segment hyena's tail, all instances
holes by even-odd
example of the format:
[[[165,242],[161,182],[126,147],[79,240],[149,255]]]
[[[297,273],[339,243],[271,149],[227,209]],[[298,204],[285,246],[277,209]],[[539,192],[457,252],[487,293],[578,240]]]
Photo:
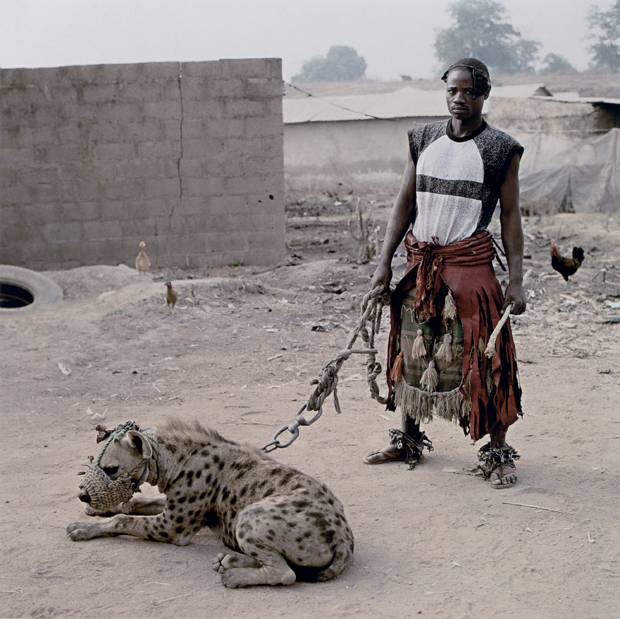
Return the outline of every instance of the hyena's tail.
[[[300,566],[289,563],[291,569],[295,572],[297,581],[313,583],[320,582],[324,582],[337,577],[346,569],[352,557],[354,544],[352,534],[350,534],[350,538],[345,540],[337,547],[331,560],[327,565],[319,567],[310,567]]]

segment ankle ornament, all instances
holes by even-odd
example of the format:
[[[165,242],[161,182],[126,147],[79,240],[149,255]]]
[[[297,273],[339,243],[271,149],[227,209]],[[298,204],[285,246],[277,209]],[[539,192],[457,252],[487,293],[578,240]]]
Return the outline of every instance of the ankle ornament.
[[[401,431],[396,429],[389,429],[390,440],[390,444],[395,446],[399,451],[404,451],[406,455],[405,459],[405,463],[409,465],[410,470],[414,468],[421,458],[425,447],[429,453],[434,449],[432,443],[425,433],[421,432],[418,440],[413,439],[412,437]]]
[[[516,468],[514,461],[520,459],[520,456],[514,448],[508,445],[500,448],[492,448],[490,442],[482,447],[477,453],[479,462],[478,467],[486,478],[488,479],[493,471],[500,466],[504,465],[510,468]]]

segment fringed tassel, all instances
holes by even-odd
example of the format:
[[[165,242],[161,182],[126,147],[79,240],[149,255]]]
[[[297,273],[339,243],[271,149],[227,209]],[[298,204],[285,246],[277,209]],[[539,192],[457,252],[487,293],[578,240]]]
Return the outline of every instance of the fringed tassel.
[[[417,329],[417,336],[413,343],[412,350],[412,359],[423,359],[426,355],[426,349],[425,342],[422,329]]]
[[[444,322],[447,322],[449,320],[453,320],[457,318],[457,309],[456,305],[452,291],[448,288],[448,292],[445,297],[444,303],[443,314]]]
[[[401,351],[396,358],[392,367],[390,374],[390,378],[393,383],[398,383],[401,381],[403,373],[403,352]]]
[[[451,347],[452,339],[452,333],[446,333],[443,338],[440,346],[435,355],[435,359],[449,363],[453,361],[452,345]]]
[[[435,361],[431,360],[427,368],[423,374],[420,381],[420,385],[426,388],[426,392],[434,392],[438,384],[439,380],[438,374],[435,368]]]
[[[458,388],[448,392],[430,393],[409,385],[405,381],[395,384],[395,404],[410,418],[419,423],[428,423],[437,417],[457,423],[464,419],[469,419],[471,408],[471,400],[463,397]]]

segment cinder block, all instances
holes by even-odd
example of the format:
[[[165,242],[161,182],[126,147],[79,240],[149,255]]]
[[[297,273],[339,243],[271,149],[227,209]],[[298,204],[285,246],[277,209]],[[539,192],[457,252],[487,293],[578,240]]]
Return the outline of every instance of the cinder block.
[[[230,77],[271,77],[273,78],[281,76],[281,59],[256,58],[254,59],[221,59],[223,76]]]
[[[151,179],[160,178],[165,175],[164,170],[167,161],[162,159],[145,159],[141,158],[125,162],[123,166],[123,173],[126,178],[131,179]]]
[[[244,119],[244,123],[245,137],[249,139],[267,137],[277,139],[283,139],[284,127],[281,117],[275,116],[266,116],[268,117],[250,118]]]
[[[252,101],[244,99],[224,99],[224,111],[226,116],[230,118],[236,118],[257,117],[266,115],[264,106],[268,104],[268,101]]]
[[[119,90],[117,84],[103,84],[93,83],[84,86],[82,89],[82,102],[88,103],[92,103],[97,105],[116,104],[119,97]]]
[[[82,231],[82,223],[78,222],[67,222],[65,223],[53,223],[45,224],[43,228],[45,240],[50,243],[57,243],[65,241],[78,241],[83,238]]]
[[[231,177],[226,180],[226,192],[230,195],[241,195],[246,196],[252,193],[258,193],[264,191],[264,182],[262,177]]]
[[[2,88],[10,86],[17,86],[26,84],[25,76],[27,69],[0,69],[0,84]]]
[[[184,157],[180,161],[180,174],[183,179],[194,178],[203,178],[206,174],[206,167],[202,160],[190,158],[184,154]]]
[[[219,60],[217,61],[191,62],[182,62],[182,73],[184,77],[196,77],[216,79],[222,76],[222,64]]]
[[[215,177],[238,176],[242,176],[245,172],[244,164],[245,158],[229,158],[223,157],[220,159],[211,158],[207,159],[203,159],[201,162],[204,167],[207,174]]]
[[[36,236],[35,229],[50,223],[54,223],[58,224],[62,223],[62,212],[60,203],[38,204],[31,204],[19,207],[22,217],[22,226],[26,221],[29,225],[23,227],[31,227],[29,236]]]
[[[134,200],[141,199],[143,195],[143,185],[144,181],[140,179],[128,179],[124,180],[116,180],[102,184],[101,188],[103,197],[109,200]]]
[[[259,155],[264,152],[263,142],[259,139],[250,140],[242,138],[233,138],[226,140],[226,153],[228,158],[244,157],[243,158]]]
[[[226,117],[225,106],[225,100],[214,99],[202,101],[190,100],[183,100],[183,115],[184,119],[194,118],[214,120],[220,120]]]
[[[143,111],[142,116],[148,118],[155,118],[163,120],[170,119],[181,119],[181,104],[180,100],[170,100],[150,102],[146,101],[143,106]]]
[[[160,177],[169,179],[173,178],[178,179],[179,177],[179,158],[169,158],[157,160],[162,170]]]
[[[50,87],[51,96],[54,103],[57,105],[63,106],[69,104],[77,104],[78,100],[76,89],[71,86],[56,86],[52,83]]]
[[[92,149],[93,153],[93,157],[95,161],[125,161],[134,159],[136,156],[140,156],[133,144],[123,144],[118,143],[114,144],[99,144]]]
[[[125,204],[125,208],[127,212],[127,219],[139,222],[150,219],[155,220],[167,216],[169,211],[168,206],[168,201],[161,199],[153,199],[145,200],[130,201]]]
[[[185,124],[188,119],[179,117],[174,119],[160,120],[159,123],[162,130],[162,134],[160,140],[166,141],[170,140],[172,141],[181,139],[182,128],[181,124],[183,124],[183,136],[185,139]]]
[[[185,194],[190,197],[203,196],[219,196],[226,193],[224,179],[220,177],[213,177],[207,176],[203,178],[188,178],[183,181],[184,193]],[[227,193],[232,193],[229,189]]]
[[[150,159],[157,158],[179,158],[181,151],[181,142],[178,140],[168,140],[152,142],[148,141],[137,143],[137,157],[142,158]]]
[[[205,234],[205,244],[207,253],[218,252],[231,252],[239,256],[247,250],[247,240],[245,234],[230,230],[225,234],[210,232]],[[231,261],[234,261],[234,257]]]
[[[225,138],[229,139],[236,138],[242,138],[247,137],[245,126],[245,119],[239,118],[228,118],[216,123],[210,123],[205,129],[205,134],[213,138]]]
[[[201,139],[206,136],[206,132],[203,119],[195,118],[183,118],[182,122],[168,121],[169,125],[166,129],[167,135],[176,135],[177,140],[182,132],[183,140],[190,139]]]
[[[24,165],[34,164],[34,154],[32,148],[0,148],[0,165],[9,168],[15,168]]]
[[[245,79],[244,92],[245,97],[251,100],[260,100],[274,98],[281,98],[283,93],[283,83],[281,79],[249,78]]]
[[[248,211],[246,201],[244,196],[213,196],[208,199],[208,212],[211,214],[226,214],[230,215],[235,214],[246,214]]]
[[[172,76],[176,78],[181,72],[181,68],[182,64],[179,62],[153,62],[151,63],[142,63],[139,67],[145,78],[156,79],[154,80],[166,79]]]
[[[101,214],[99,202],[81,202],[79,203],[65,203],[60,206],[61,217],[63,222],[82,221],[91,221],[99,219]]]
[[[122,236],[122,232],[120,224],[118,221],[91,221],[82,223],[83,237],[85,241],[98,240],[120,239]],[[68,238],[63,240],[73,240]],[[74,224],[66,224],[70,226]]]
[[[199,140],[191,139],[183,140],[183,158],[211,159],[224,160],[226,157],[226,149],[227,141],[221,138],[209,138]]]
[[[172,198],[179,197],[181,192],[180,191],[179,181],[176,179],[144,179],[144,192],[143,194],[146,199],[155,198]]]
[[[102,160],[100,161],[94,160],[92,168],[94,173],[96,173],[101,182],[106,182],[118,178],[119,174],[119,168],[124,165],[124,161],[106,161]]]
[[[30,204],[31,200],[31,191],[29,187],[25,185],[12,185],[14,186],[4,187],[2,190],[0,198],[3,206],[18,206]]]

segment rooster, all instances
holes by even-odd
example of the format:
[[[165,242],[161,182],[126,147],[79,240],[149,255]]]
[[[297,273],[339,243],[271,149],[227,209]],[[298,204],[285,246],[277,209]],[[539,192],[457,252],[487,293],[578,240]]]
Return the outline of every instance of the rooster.
[[[150,266],[150,261],[145,251],[145,242],[141,241],[139,245],[139,253],[136,259],[136,268],[140,275],[147,274],[149,270]]]
[[[171,312],[174,308],[177,300],[177,295],[172,286],[171,282],[166,282],[165,284],[167,288],[166,298],[166,302],[169,309]]]
[[[568,277],[574,275],[583,262],[584,258],[584,250],[580,247],[574,247],[572,251],[572,258],[566,258],[561,255],[554,242],[552,239],[550,248],[551,262],[552,268],[561,274],[566,282],[568,282]]]

